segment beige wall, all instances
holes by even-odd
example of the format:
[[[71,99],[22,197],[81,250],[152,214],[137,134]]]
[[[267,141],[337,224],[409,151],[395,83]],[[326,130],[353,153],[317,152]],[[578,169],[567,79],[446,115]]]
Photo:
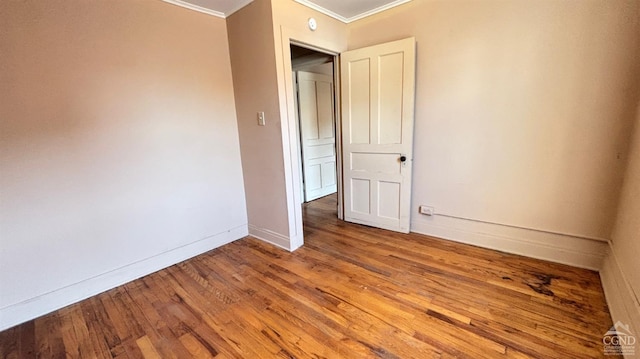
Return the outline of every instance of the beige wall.
[[[346,50],[348,39],[348,25],[300,4],[292,0],[272,0],[273,11],[274,31],[279,41],[280,28],[285,27],[297,35],[302,35],[300,41],[313,45],[340,51]],[[313,31],[308,29],[308,19],[312,17],[317,21],[317,30]]]
[[[290,249],[295,249],[303,244],[303,234],[301,208],[303,199],[299,197],[301,190],[299,160],[300,151],[297,145],[299,137],[297,133],[296,124],[297,119],[294,110],[294,97],[292,71],[292,67],[290,59],[290,42],[295,42],[333,53],[339,53],[347,49],[347,25],[341,22],[302,5],[291,0],[272,0],[273,12],[273,32],[275,47],[278,93],[280,114],[282,129],[282,143],[284,150],[284,160],[285,182],[287,190],[287,215],[289,219],[289,233]],[[311,16],[316,19],[318,26],[314,32],[308,28],[308,20]]]
[[[263,230],[273,234],[278,238],[288,236],[288,226],[283,154],[281,135],[281,122],[279,116],[276,69],[270,0],[256,0],[227,18],[227,26],[232,66],[238,125],[239,129],[247,207],[250,228]],[[265,112],[266,124],[263,128],[257,124],[257,114],[260,110]],[[265,237],[257,233],[252,233],[260,237]]]
[[[639,1],[448,1],[415,1],[350,24],[349,47],[356,48],[411,36],[417,39],[417,78],[413,192],[412,201],[414,208],[422,204],[434,206],[437,213],[476,220],[603,239],[610,237],[627,152],[629,131],[633,120],[638,89],[639,41]],[[428,220],[413,211],[413,223]]]
[[[246,212],[225,20],[156,1],[92,1],[73,0],[67,1],[0,1],[0,252],[0,327],[31,314],[12,312],[11,320],[4,310],[31,300],[41,308],[65,304],[91,294],[93,289],[75,293],[77,283],[135,264],[135,268],[116,279],[125,282],[142,273],[160,269],[143,266],[148,258],[178,251],[183,258],[196,242],[203,252],[228,239],[227,233],[246,232]],[[36,298],[63,291],[55,303],[41,303]]]
[[[227,23],[239,129],[250,234],[289,249],[296,248],[295,240],[301,232],[300,207],[293,198],[293,185],[298,173],[294,173],[292,163],[297,163],[297,157],[292,160],[289,145],[292,124],[288,115],[289,105],[285,85],[291,75],[288,47],[282,45],[282,28],[308,42],[338,51],[346,49],[347,34],[346,25],[290,0],[256,0],[228,18]],[[312,16],[317,17],[320,25],[317,32],[311,33],[307,28],[307,19]],[[266,116],[266,126],[257,126],[257,111],[264,111]]]
[[[254,233],[286,248],[301,231],[295,185],[297,159],[288,152],[294,138],[287,37],[336,52],[411,36],[418,40],[417,87],[413,208],[420,204],[435,205],[436,213],[587,237],[610,238],[628,152],[631,156],[614,233],[614,248],[637,291],[637,269],[629,253],[637,252],[637,143],[627,152],[638,93],[638,43],[640,3],[633,1],[527,2],[481,1],[416,1],[347,25],[289,0],[256,0],[224,21],[158,1],[131,2],[119,1],[86,2],[77,0],[63,2],[0,2],[0,238],[0,327],[5,324],[4,309],[87,280],[225,233],[238,233],[248,222]],[[318,30],[312,33],[306,26],[309,16],[318,19]],[[267,126],[257,126],[257,111],[265,111]],[[414,215],[414,223],[425,219]]]
[[[623,187],[621,192],[620,201],[615,224],[612,236],[612,248],[618,264],[622,273],[635,294],[636,320],[640,320],[640,313],[637,311],[640,306],[638,294],[640,294],[640,262],[637,260],[640,253],[640,105],[639,107],[635,127],[633,140],[631,148],[629,152],[629,160]],[[640,325],[640,321],[636,324]]]

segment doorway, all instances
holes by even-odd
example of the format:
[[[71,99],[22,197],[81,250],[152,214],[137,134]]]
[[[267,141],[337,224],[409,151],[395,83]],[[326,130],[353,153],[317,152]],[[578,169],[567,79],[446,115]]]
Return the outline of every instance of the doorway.
[[[337,114],[336,99],[335,65],[336,60],[335,56],[294,44],[290,44],[290,48],[296,122],[298,148],[300,152],[298,157],[299,161],[300,197],[303,203],[309,203],[324,197],[337,197],[338,189],[338,161],[336,121]],[[335,210],[337,216],[337,204]]]
[[[415,72],[415,38],[409,38],[352,50],[345,51],[311,34],[281,27],[282,57],[276,53],[277,61],[285,66],[278,67],[279,88],[281,92],[284,160],[290,234],[290,251],[298,248],[304,244],[303,221],[303,189],[300,135],[297,110],[297,92],[293,77],[292,52],[297,50],[291,46],[303,47],[308,54],[318,52],[333,58],[334,88],[334,107],[341,110],[335,112],[337,192],[337,219],[400,232],[408,233],[410,220],[413,125]]]

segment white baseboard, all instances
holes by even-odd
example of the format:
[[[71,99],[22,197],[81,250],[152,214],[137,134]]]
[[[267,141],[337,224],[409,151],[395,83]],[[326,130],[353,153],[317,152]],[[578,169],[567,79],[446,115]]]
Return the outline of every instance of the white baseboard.
[[[637,340],[640,340],[640,305],[624,273],[621,269],[613,248],[610,247],[600,272],[601,280],[607,303],[614,324],[619,321],[626,325],[630,326],[631,331],[635,336]],[[636,356],[629,356],[629,358],[640,358],[640,344],[636,344]]]
[[[249,235],[268,243],[272,244],[285,250],[290,251],[294,250],[296,248],[291,248],[291,242],[289,238],[284,235],[277,233],[267,229],[257,227],[253,225],[249,224]]]
[[[53,291],[0,309],[0,331],[33,319],[126,283],[157,271],[244,237],[248,235],[248,225],[243,225],[220,233],[128,265]]]
[[[411,221],[411,231],[418,233],[501,251],[550,261],[593,270],[600,270],[608,245],[606,241],[561,234],[477,221],[444,216],[435,216],[420,218]]]

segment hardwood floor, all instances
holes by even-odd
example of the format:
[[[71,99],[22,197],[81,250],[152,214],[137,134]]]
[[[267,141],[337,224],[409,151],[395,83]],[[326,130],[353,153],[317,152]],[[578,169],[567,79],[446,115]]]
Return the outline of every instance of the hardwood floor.
[[[612,324],[597,273],[558,264],[493,251],[414,234],[404,235],[338,221],[335,215],[335,196],[328,196],[305,206],[305,246],[292,254],[252,238],[243,239],[42,317],[0,333],[0,358],[191,358],[374,358],[584,358],[603,357],[602,336]]]

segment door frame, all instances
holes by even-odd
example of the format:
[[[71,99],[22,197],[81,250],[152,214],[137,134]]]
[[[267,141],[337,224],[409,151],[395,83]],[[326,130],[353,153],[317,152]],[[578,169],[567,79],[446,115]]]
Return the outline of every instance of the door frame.
[[[291,39],[289,45],[290,52],[290,45],[302,47],[329,55],[333,57],[332,66],[333,64],[333,104],[334,120],[335,142],[336,164],[336,176],[338,205],[338,218],[343,220],[343,205],[342,200],[343,196],[342,177],[342,150],[341,131],[341,127],[340,94],[340,78],[339,55],[327,50],[320,49],[316,46],[310,45]],[[296,136],[297,140],[296,147],[291,149],[298,151],[298,155],[302,154],[301,143],[301,134],[299,124],[299,114],[295,113],[296,129]],[[295,104],[299,99],[296,93],[296,89],[292,89],[292,93],[294,104],[294,113],[296,109]],[[298,162],[298,170],[301,174],[304,169],[300,166],[303,160]],[[301,199],[300,205],[304,204],[304,199]],[[289,62],[291,67],[290,55],[289,53]]]
[[[333,63],[331,67],[332,76],[324,74],[315,73],[300,69],[294,70],[295,93],[297,94],[295,103],[297,108],[298,134],[298,145],[301,149],[301,154],[302,171],[304,202],[310,201],[308,195],[313,191],[308,188],[307,178],[308,162],[307,160],[312,161],[312,159],[307,159],[308,155],[306,145],[308,141],[316,141],[312,139],[305,139],[302,132],[304,127],[302,125],[306,118],[301,116],[304,106],[301,106],[301,98],[302,94],[307,92],[301,90],[300,85],[300,79],[303,78],[309,82],[311,78],[315,83],[320,77],[323,81],[330,81],[330,92],[331,121],[333,141],[331,145],[333,153],[332,154],[334,165],[334,183],[330,186],[335,186],[335,190],[329,194],[337,192],[337,179],[338,175],[337,168],[337,153],[336,122],[335,113],[337,108],[335,104],[335,79],[333,75],[334,68]],[[329,195],[323,190],[321,194],[314,194],[314,200],[321,197]],[[325,183],[323,178],[324,169],[320,169],[321,184]],[[325,146],[329,144],[320,145],[316,144],[316,146]],[[316,104],[318,94],[316,89]],[[322,158],[330,157],[325,154]],[[319,137],[317,141],[324,141]],[[324,167],[321,163],[319,167]]]
[[[296,30],[280,26],[280,43],[281,51],[276,51],[277,75],[281,83],[278,90],[284,90],[284,96],[280,96],[280,108],[285,176],[288,211],[290,250],[295,250],[304,244],[304,239],[302,217],[302,205],[300,175],[301,170],[299,161],[300,151],[297,138],[298,134],[294,104],[295,98],[295,91],[293,87],[293,79],[291,59],[291,44],[324,53],[334,56],[334,90],[335,102],[334,109],[336,125],[336,170],[338,193],[338,218],[343,219],[343,201],[342,160],[340,104],[340,79],[339,54],[347,49],[339,47],[333,43],[322,39],[313,33]]]

